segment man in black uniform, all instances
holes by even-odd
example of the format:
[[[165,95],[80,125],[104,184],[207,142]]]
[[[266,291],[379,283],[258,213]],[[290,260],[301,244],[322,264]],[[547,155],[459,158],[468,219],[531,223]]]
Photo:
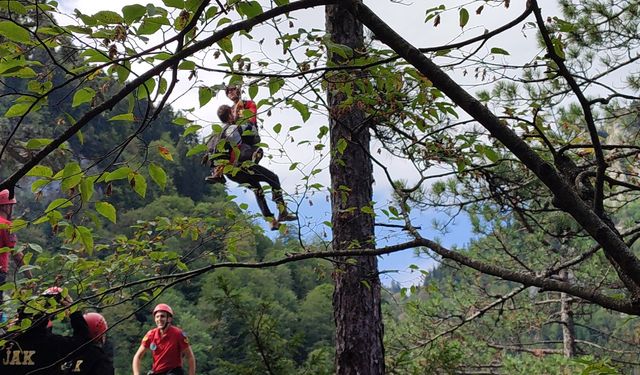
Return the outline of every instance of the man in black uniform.
[[[72,356],[72,359],[62,365],[63,374],[92,375],[114,375],[114,370],[112,358],[108,355],[104,349],[104,345],[106,341],[106,332],[108,328],[107,322],[101,314],[94,312],[84,314],[84,319],[87,325],[88,330],[86,339]]]
[[[78,343],[82,340],[82,332],[87,332],[87,325],[80,312],[75,312],[70,315],[71,324],[74,332],[74,337],[63,336],[51,333],[47,326],[49,320],[46,314],[40,314],[36,315],[28,314],[23,311],[18,316],[18,325],[26,319],[32,320],[31,325],[28,329],[11,332],[3,338],[7,340],[0,350],[0,374],[23,375],[52,375],[61,373],[61,365],[66,357],[78,347]]]

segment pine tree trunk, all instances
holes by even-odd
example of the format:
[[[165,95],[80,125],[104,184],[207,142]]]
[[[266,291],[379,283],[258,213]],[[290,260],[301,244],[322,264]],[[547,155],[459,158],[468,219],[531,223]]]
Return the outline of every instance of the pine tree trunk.
[[[358,79],[357,73],[343,71],[328,78],[328,94],[331,155],[330,170],[331,174],[333,249],[343,251],[353,249],[374,248],[374,217],[360,209],[371,206],[372,196],[373,169],[369,153],[370,134],[368,127],[363,124],[364,113],[356,103],[343,108],[341,104],[347,96],[339,91],[342,82]],[[336,374],[384,374],[384,364],[383,329],[380,302],[380,283],[377,265],[377,257],[336,258],[336,267],[333,275],[335,286],[333,301],[336,330]],[[326,26],[333,42],[348,46],[361,53],[364,42],[362,25],[341,5],[326,6]],[[346,61],[334,53],[331,58],[338,66]]]

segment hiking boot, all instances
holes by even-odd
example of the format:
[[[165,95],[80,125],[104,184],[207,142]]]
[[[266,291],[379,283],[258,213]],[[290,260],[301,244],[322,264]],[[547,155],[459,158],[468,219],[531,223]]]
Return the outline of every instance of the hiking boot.
[[[224,175],[214,176],[215,175],[210,175],[205,178],[205,182],[211,184],[218,184],[216,183],[225,184],[226,182],[226,177],[225,179]]]
[[[274,231],[278,231],[280,226],[280,222],[274,218],[271,218],[270,223],[270,230]]]
[[[286,209],[279,213],[278,220],[276,221],[280,222],[295,221],[299,218],[295,214],[288,212]]]
[[[259,164],[259,163],[263,157],[264,153],[262,148],[257,148],[252,155],[252,160],[255,164]]]

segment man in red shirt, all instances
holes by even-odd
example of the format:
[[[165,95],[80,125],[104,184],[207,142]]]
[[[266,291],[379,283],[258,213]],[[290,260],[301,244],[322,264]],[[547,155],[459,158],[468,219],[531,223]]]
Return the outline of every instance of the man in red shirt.
[[[0,252],[0,287],[5,283],[9,269],[9,253],[13,255],[14,261],[18,267],[23,265],[23,253],[13,251],[17,241],[16,235],[10,232],[12,223],[11,218],[13,207],[16,203],[16,198],[10,198],[10,191],[6,189],[1,191],[0,192],[0,249],[5,248],[12,249],[9,251]],[[28,269],[25,273],[27,277],[32,278],[31,272]],[[3,293],[0,289],[0,304],[2,303],[3,297]],[[0,318],[2,317],[2,313],[0,310]]]
[[[189,375],[195,375],[196,367],[195,357],[192,351],[185,333],[179,328],[172,324],[173,316],[173,312],[170,306],[161,303],[154,308],[153,315],[157,327],[147,332],[143,339],[141,344],[133,359],[132,366],[134,375],[140,375],[140,362],[147,350],[151,350],[153,358],[152,375],[184,375],[182,356],[187,356]]]

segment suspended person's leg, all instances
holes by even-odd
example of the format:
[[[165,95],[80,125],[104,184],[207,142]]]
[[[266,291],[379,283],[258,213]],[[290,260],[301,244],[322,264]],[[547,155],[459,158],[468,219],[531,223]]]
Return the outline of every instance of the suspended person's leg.
[[[289,212],[285,201],[283,197],[283,194],[279,179],[277,175],[263,166],[258,165],[254,165],[249,168],[249,171],[261,181],[268,183],[272,189],[272,199],[277,205],[279,214],[278,218],[278,222],[294,221],[298,219],[295,214]]]
[[[226,175],[229,179],[239,184],[244,185],[248,185],[254,193],[259,208],[263,216],[270,222],[272,230],[277,230],[278,226],[277,222],[274,217],[274,215],[269,208],[265,196],[264,191],[261,186],[256,176],[243,171],[240,171],[234,175]]]

